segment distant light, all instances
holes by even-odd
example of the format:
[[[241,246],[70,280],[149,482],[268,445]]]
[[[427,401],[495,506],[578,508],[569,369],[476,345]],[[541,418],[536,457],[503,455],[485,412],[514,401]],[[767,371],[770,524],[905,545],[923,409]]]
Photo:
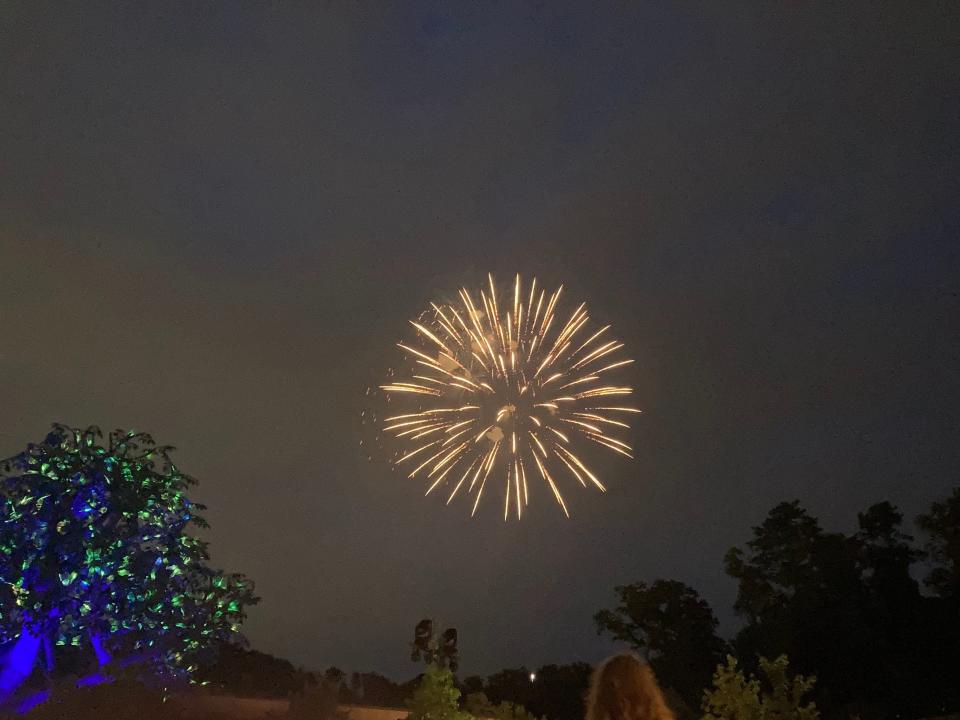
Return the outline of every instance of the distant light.
[[[530,682],[534,682],[536,679],[536,674],[535,672],[531,672],[529,676],[529,678]]]

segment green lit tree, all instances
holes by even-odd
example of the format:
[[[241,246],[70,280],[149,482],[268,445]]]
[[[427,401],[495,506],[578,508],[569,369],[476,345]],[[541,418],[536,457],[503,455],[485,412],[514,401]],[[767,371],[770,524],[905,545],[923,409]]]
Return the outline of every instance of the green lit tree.
[[[788,658],[782,655],[773,660],[760,658],[760,677],[747,676],[738,668],[736,659],[728,655],[726,664],[718,666],[714,675],[713,686],[704,695],[703,704],[704,720],[818,720],[820,715],[814,703],[803,699],[812,691],[816,678],[790,674]]]
[[[186,492],[196,482],[177,468],[170,458],[171,447],[158,445],[145,433],[114,431],[104,445],[98,428],[77,429],[57,424],[44,440],[0,464],[0,642],[12,646],[0,671],[0,701],[7,699],[37,666],[42,648],[47,670],[53,670],[58,646],[90,646],[100,666],[114,659],[125,664],[136,663],[160,673],[190,676],[206,649],[237,637],[246,607],[256,602],[251,582],[242,575],[224,573],[208,566],[207,546],[192,531],[207,525],[199,514],[203,507],[190,501]]]
[[[418,687],[408,704],[410,712],[407,720],[472,720],[470,715],[460,710],[458,702],[460,697],[460,692],[455,685],[453,674],[448,668],[431,665],[424,674]]]

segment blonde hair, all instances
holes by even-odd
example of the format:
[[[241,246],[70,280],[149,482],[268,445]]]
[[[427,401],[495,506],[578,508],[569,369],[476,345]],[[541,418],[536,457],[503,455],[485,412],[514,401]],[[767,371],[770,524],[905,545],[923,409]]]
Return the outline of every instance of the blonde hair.
[[[624,653],[610,658],[596,668],[592,676],[587,702],[586,720],[674,720],[674,715],[667,705],[650,667],[632,654]]]

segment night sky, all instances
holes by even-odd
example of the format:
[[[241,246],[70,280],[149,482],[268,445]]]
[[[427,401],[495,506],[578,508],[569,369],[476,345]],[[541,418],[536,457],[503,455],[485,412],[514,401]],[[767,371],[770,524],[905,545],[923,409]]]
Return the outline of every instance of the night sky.
[[[547,3],[329,3],[164,3],[113,10],[28,1],[0,5],[0,457],[43,437],[51,421],[143,429],[178,447],[178,464],[201,481],[215,562],[253,577],[263,598],[246,625],[253,646],[314,668],[374,669],[402,679],[417,674],[407,649],[414,622],[427,615],[460,628],[464,672],[601,657],[613,647],[595,635],[591,615],[612,602],[614,585],[666,576],[691,583],[715,606],[726,633],[735,629],[733,583],[722,573],[722,556],[780,500],[799,498],[830,529],[852,531],[858,510],[888,498],[912,517],[960,481],[960,256],[960,65],[958,13],[950,2],[796,3]],[[604,463],[608,494],[571,490],[569,522],[539,486],[528,518],[504,524],[494,503],[475,518],[365,457],[363,396],[398,356],[393,346],[428,299],[482,283],[488,270],[507,280],[517,271],[565,286],[615,329],[637,361],[628,374],[644,412],[631,433],[638,459]]]

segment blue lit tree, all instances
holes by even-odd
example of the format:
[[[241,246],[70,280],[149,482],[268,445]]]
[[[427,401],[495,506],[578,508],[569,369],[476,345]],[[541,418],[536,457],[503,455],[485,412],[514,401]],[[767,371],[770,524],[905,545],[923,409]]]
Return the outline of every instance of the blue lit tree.
[[[237,638],[246,607],[256,602],[251,581],[240,575],[223,573],[208,567],[207,544],[190,533],[196,527],[206,527],[199,505],[190,501],[185,492],[196,481],[180,472],[169,456],[171,447],[156,445],[148,434],[114,431],[103,446],[99,428],[75,429],[56,424],[43,442],[0,464],[0,703],[8,700],[25,679],[40,668],[53,672],[59,648],[66,646],[88,647],[99,665],[135,663],[160,675],[190,676],[203,652],[217,643]]]

